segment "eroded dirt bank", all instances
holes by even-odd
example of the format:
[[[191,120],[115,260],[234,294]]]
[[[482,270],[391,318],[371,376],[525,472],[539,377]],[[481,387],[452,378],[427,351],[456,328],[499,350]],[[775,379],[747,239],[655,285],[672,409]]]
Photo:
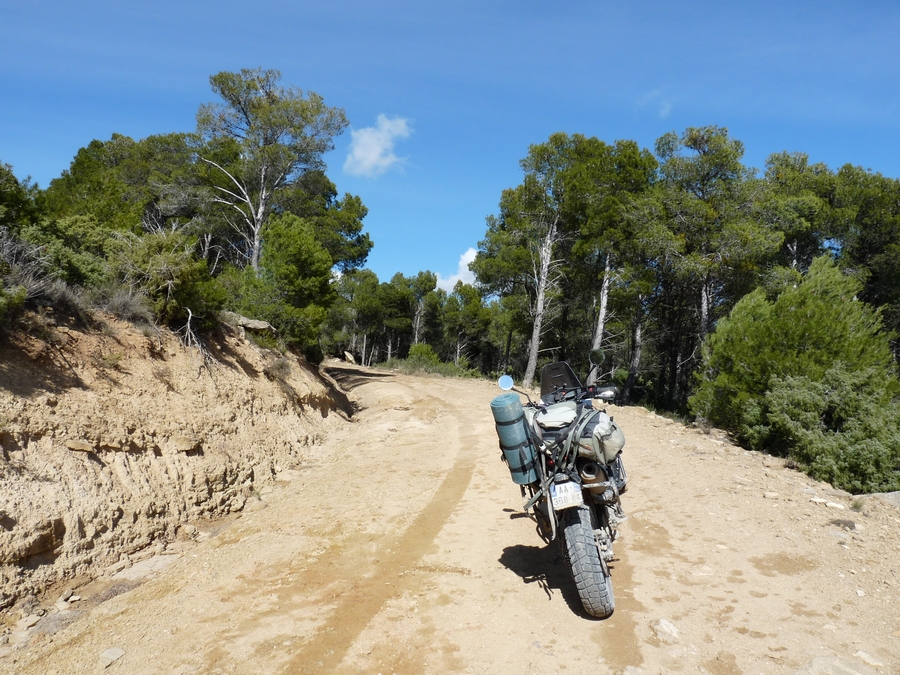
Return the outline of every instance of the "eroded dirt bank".
[[[778,460],[735,448],[719,437],[686,428],[635,407],[612,410],[628,438],[625,450],[631,485],[624,502],[631,518],[623,525],[613,574],[618,609],[608,621],[591,620],[582,613],[574,586],[555,545],[544,546],[521,511],[521,500],[499,456],[488,404],[498,390],[485,382],[408,377],[331,363],[331,372],[362,408],[351,423],[333,428],[323,442],[302,447],[300,464],[277,474],[277,482],[240,514],[223,521],[200,522],[196,539],[173,542],[160,568],[149,560],[117,573],[108,585],[72,589],[84,598],[18,632],[24,639],[0,656],[0,673],[446,673],[776,673],[891,673],[900,670],[900,563],[900,510],[877,496],[856,500],[784,467]]]
[[[211,359],[204,360],[196,349],[185,350],[171,333],[145,336],[127,324],[110,321],[102,332],[47,326],[45,339],[19,335],[4,340],[0,362],[0,608],[16,603],[25,612],[48,584],[118,572],[142,558],[161,553],[176,540],[186,521],[240,511],[260,488],[280,471],[300,464],[304,448],[320,443],[339,416],[324,384],[294,358],[254,347],[237,330],[226,327],[209,343]]]

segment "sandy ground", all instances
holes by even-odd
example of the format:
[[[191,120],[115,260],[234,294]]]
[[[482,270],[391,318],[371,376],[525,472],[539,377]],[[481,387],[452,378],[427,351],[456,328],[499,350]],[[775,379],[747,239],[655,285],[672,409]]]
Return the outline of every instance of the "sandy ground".
[[[283,471],[275,488],[257,496],[240,516],[226,521],[197,521],[196,536],[105,581],[74,590],[82,600],[28,628],[26,643],[0,657],[0,673],[32,673],[538,673],[900,673],[900,508],[875,497],[852,499],[783,466],[779,460],[735,448],[719,437],[688,429],[639,408],[610,409],[626,434],[625,461],[630,478],[613,577],[618,608],[610,619],[599,622],[583,614],[574,586],[556,545],[545,546],[521,510],[521,498],[500,458],[488,403],[500,390],[486,382],[404,376],[333,364],[330,371],[360,408],[353,422],[310,451],[302,469]]]

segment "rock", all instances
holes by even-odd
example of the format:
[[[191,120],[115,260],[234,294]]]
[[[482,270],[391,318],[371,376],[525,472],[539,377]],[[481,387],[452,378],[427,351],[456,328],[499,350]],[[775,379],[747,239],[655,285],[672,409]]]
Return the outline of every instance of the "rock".
[[[648,671],[638,667],[632,666],[626,666],[621,672],[620,670],[621,675],[648,675]]]
[[[77,595],[74,595],[69,598],[68,602],[73,603],[78,602],[81,600],[81,596]]]
[[[71,598],[73,594],[73,590],[71,589],[67,589],[60,597],[61,602],[62,601],[66,601],[70,599],[68,598]]]
[[[816,657],[806,666],[794,672],[794,675],[876,675],[876,671],[866,665],[838,657]]]
[[[764,492],[763,494],[764,498],[768,499],[775,500],[779,499],[779,493],[775,492]]]
[[[826,502],[826,506],[830,508],[832,508],[840,510],[844,510],[845,506],[841,504],[833,502]]]
[[[867,653],[861,650],[860,650],[856,652],[855,651],[854,656],[864,663],[875,668],[883,668],[884,664],[880,662],[874,657]]]
[[[883,501],[884,501],[895,506],[900,507],[900,491],[894,491],[896,492],[884,493],[877,493],[871,496],[877,497]]]
[[[678,629],[670,622],[664,619],[661,619],[650,626],[660,641],[671,644],[679,641]]]
[[[17,628],[20,630],[26,630],[36,625],[40,620],[40,616],[33,614],[28,616],[27,616],[17,622]]]
[[[102,668],[106,668],[126,654],[123,649],[117,647],[105,650],[100,656],[99,662]]]
[[[95,448],[93,444],[83,439],[70,439],[65,442],[66,447],[71,450],[81,452],[94,452]]]
[[[350,352],[346,351],[344,353],[344,359],[348,362],[355,365],[356,364],[355,357]]]
[[[825,504],[829,503],[825,499],[817,497],[812,497],[811,499],[810,497],[810,502],[817,504]]]
[[[178,452],[190,452],[198,448],[200,443],[198,439],[191,437],[179,435],[180,436],[173,436],[170,440]]]
[[[197,529],[196,527],[190,524],[186,524],[183,529],[188,535],[192,535],[196,534],[198,530]]]
[[[866,595],[865,591],[861,589],[857,589],[857,591],[856,592],[859,597],[863,597]]]

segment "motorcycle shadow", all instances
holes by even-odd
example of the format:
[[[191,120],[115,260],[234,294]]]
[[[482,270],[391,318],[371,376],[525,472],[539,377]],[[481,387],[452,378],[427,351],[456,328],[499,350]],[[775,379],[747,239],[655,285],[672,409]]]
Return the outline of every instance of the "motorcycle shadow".
[[[535,546],[517,545],[506,547],[499,559],[500,563],[519,576],[525,584],[537,583],[547,596],[548,601],[553,599],[554,592],[558,592],[573,612],[583,618],[597,620],[585,612],[570,571],[557,543],[553,542],[542,547]]]

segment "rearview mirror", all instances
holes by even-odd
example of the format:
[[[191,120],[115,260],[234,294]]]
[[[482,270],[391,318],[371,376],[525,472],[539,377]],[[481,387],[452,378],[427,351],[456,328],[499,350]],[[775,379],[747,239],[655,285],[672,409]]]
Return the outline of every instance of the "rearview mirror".
[[[512,389],[514,385],[514,381],[512,377],[508,375],[502,375],[498,380],[498,385],[500,389],[504,391],[508,391]]]

